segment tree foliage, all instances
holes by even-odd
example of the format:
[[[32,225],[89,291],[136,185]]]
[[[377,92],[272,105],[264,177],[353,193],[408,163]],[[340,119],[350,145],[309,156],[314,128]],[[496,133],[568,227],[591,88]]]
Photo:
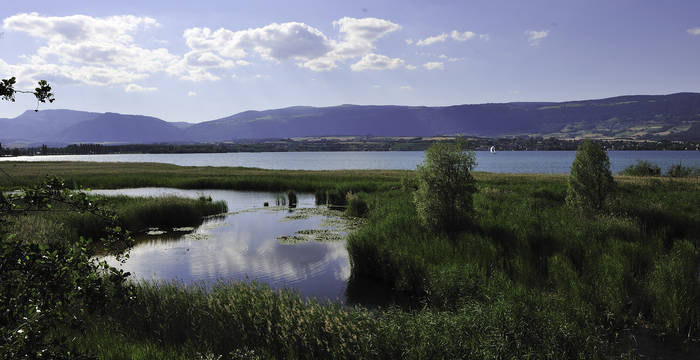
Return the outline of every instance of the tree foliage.
[[[601,145],[590,140],[586,140],[579,147],[574,160],[568,180],[568,189],[566,199],[566,203],[575,208],[586,210],[599,211],[604,209],[606,202],[615,190],[615,184],[610,169],[610,162],[607,154]]]
[[[0,193],[0,310],[0,358],[32,358],[73,359],[85,357],[75,353],[67,330],[80,330],[87,316],[121,304],[129,298],[132,290],[126,279],[129,274],[109,266],[106,262],[94,260],[95,246],[91,240],[82,238],[76,242],[60,239],[46,243],[35,241],[22,241],[9,231],[7,223],[32,212],[61,211],[89,212],[108,219],[110,224],[98,245],[109,253],[120,254],[131,246],[132,241],[129,235],[119,224],[115,215],[100,208],[92,197],[84,193],[68,190],[59,178],[49,177],[44,183],[15,193]]]
[[[46,80],[38,80],[38,86],[32,91],[16,90],[14,87],[16,83],[16,77],[10,77],[12,78],[0,80],[0,99],[8,101],[15,102],[15,93],[22,93],[33,94],[37,100],[37,109],[34,111],[38,111],[38,104],[47,102],[52,103],[55,101],[54,95],[51,91],[52,89]]]
[[[459,230],[467,225],[473,211],[472,195],[476,190],[475,181],[470,172],[476,164],[474,151],[464,151],[464,145],[461,140],[454,144],[441,142],[433,144],[426,152],[426,159],[424,164],[417,167],[417,174],[418,188],[414,194],[414,200],[418,214],[422,222],[433,230],[451,232]]]

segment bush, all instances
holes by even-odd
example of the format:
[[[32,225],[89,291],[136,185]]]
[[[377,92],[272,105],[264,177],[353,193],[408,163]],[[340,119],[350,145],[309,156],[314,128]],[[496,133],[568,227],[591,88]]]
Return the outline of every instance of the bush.
[[[368,210],[368,206],[366,201],[361,198],[357,195],[348,192],[347,196],[348,206],[346,210],[346,215],[354,217],[364,217]]]
[[[631,176],[661,176],[661,170],[659,166],[655,164],[649,162],[645,160],[640,160],[635,164],[629,166],[619,173],[622,175]]]
[[[700,168],[683,166],[682,164],[672,165],[666,172],[666,176],[678,178],[683,177],[696,177],[700,176]]]
[[[472,194],[476,191],[475,181],[471,174],[472,169],[476,164],[474,151],[464,151],[462,144],[459,140],[456,144],[438,143],[433,144],[426,152],[426,159],[424,164],[417,167],[418,190],[414,194],[414,200],[419,217],[425,225],[434,230],[452,232],[462,229],[469,220],[473,212]]]
[[[581,209],[599,211],[605,207],[606,200],[610,197],[614,190],[615,184],[610,171],[610,162],[607,154],[600,144],[593,142],[589,140],[585,140],[578,148],[571,170],[568,180],[568,188],[566,201],[570,206]]]

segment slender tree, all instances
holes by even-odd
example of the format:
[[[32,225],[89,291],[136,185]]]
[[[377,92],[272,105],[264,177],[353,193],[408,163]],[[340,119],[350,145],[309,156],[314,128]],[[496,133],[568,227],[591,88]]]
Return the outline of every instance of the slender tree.
[[[613,193],[615,189],[615,184],[610,169],[610,162],[607,153],[600,144],[586,139],[578,148],[571,170],[568,180],[568,189],[566,199],[567,205],[584,210],[600,211],[604,209],[607,200]]]

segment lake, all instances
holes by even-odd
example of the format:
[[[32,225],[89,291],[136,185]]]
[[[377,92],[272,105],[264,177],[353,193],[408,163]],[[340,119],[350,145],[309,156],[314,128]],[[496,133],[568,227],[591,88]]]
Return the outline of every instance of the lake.
[[[120,264],[111,257],[107,259],[110,264],[131,272],[136,279],[193,281],[212,284],[220,279],[251,280],[269,284],[272,289],[291,288],[299,292],[302,296],[344,302],[346,285],[350,274],[350,265],[344,239],[347,232],[337,213],[329,210],[324,206],[316,207],[314,194],[299,193],[297,207],[276,206],[279,193],[220,190],[185,190],[165,188],[140,188],[113,190],[93,190],[92,194],[139,196],[159,196],[172,195],[194,198],[204,195],[227,202],[229,213],[210,218],[197,228],[153,229],[149,233],[136,236],[137,242],[124,264]],[[264,202],[268,202],[270,207],[263,207]]]
[[[147,162],[166,163],[184,166],[237,166],[273,169],[308,170],[375,169],[413,169],[424,160],[424,152],[420,151],[391,152],[281,152],[247,153],[179,154],[120,154],[98,155],[60,155],[38,156],[4,157],[0,161],[83,161],[106,162]],[[480,171],[502,173],[568,173],[576,151],[504,151],[493,154],[485,151],[477,151],[476,156],[478,164],[475,170]],[[663,171],[672,165],[680,163],[686,166],[700,166],[700,151],[609,151],[612,173],[617,173],[638,160],[647,160],[660,166]]]

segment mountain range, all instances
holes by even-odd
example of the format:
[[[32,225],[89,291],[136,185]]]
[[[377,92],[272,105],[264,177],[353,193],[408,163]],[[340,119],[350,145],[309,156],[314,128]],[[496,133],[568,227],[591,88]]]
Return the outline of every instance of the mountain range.
[[[28,111],[13,119],[0,119],[0,141],[4,144],[44,144],[57,145],[75,143],[191,143],[223,142],[250,139],[357,135],[378,136],[427,136],[460,134],[485,137],[534,136],[565,138],[643,139],[700,140],[700,93],[678,93],[667,95],[635,95],[593,100],[558,102],[520,102],[446,106],[438,107],[416,106],[383,106],[345,105],[326,107],[301,106],[261,111],[247,111],[224,118],[196,123],[169,122],[150,116],[61,110]]]

